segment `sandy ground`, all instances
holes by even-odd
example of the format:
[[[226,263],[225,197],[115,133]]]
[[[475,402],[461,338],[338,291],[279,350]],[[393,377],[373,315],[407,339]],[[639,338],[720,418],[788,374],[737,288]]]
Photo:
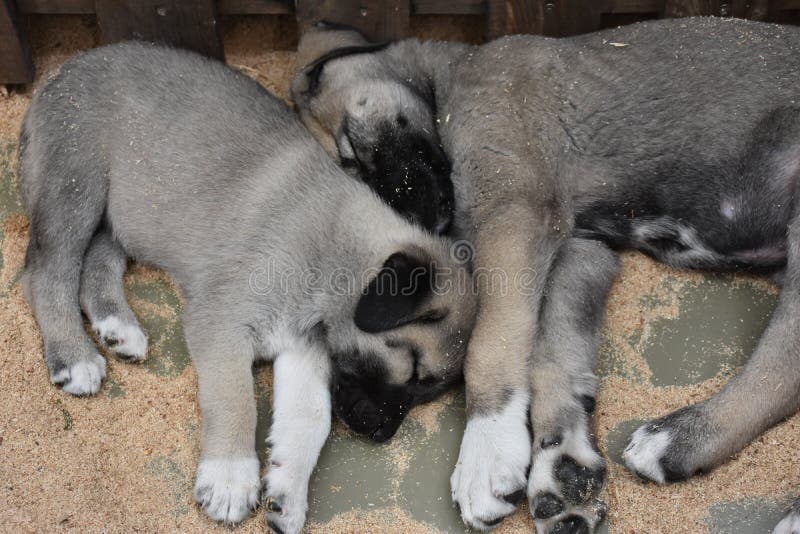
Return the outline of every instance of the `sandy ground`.
[[[0,531],[175,532],[252,532],[264,529],[263,517],[255,515],[234,530],[214,524],[192,503],[191,489],[198,452],[199,415],[196,402],[196,380],[180,330],[181,300],[170,281],[160,272],[133,265],[125,280],[129,298],[151,339],[150,359],[143,365],[131,365],[109,358],[109,379],[96,398],[73,398],[50,385],[43,358],[41,340],[19,283],[27,237],[27,221],[16,190],[15,161],[19,125],[32,93],[29,87],[0,96],[0,482]],[[674,272],[637,255],[625,255],[623,272],[610,298],[600,365],[601,383],[595,430],[610,467],[606,497],[610,507],[608,530],[615,533],[687,532],[768,532],[800,487],[800,417],[794,417],[763,435],[733,459],[707,476],[664,488],[640,483],[617,463],[621,448],[636,422],[703,399],[721,387],[744,361],[767,322],[777,290],[764,281],[742,277],[714,277]],[[308,532],[462,532],[464,528],[449,503],[448,483],[463,426],[463,394],[456,391],[437,402],[414,411],[395,439],[382,447],[366,443],[337,424],[312,481]],[[227,60],[285,99],[293,70],[297,34],[290,19],[244,18],[225,22]],[[98,33],[92,19],[80,17],[37,18],[30,23],[30,35],[40,83],[70,55],[98,44]],[[428,17],[414,20],[414,32],[421,37],[481,40],[480,20]],[[267,453],[263,441],[269,422],[270,371],[259,369],[258,380],[260,454]],[[525,507],[497,530],[504,533],[534,531]]]

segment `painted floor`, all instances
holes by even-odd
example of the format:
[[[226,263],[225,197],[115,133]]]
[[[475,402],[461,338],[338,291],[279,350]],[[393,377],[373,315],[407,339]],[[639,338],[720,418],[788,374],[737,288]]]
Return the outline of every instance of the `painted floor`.
[[[255,514],[240,527],[229,529],[209,522],[191,500],[200,420],[196,404],[196,381],[181,330],[182,300],[170,281],[160,272],[134,265],[125,279],[128,297],[150,339],[149,359],[140,366],[109,359],[109,378],[96,398],[74,399],[49,385],[39,336],[19,285],[27,236],[27,222],[20,202],[15,174],[18,124],[31,93],[23,92],[0,98],[0,214],[0,500],[0,532],[100,531],[251,532],[264,529],[263,518]],[[597,409],[596,435],[610,466],[605,498],[611,510],[604,531],[616,534],[662,532],[768,534],[800,489],[800,417],[793,418],[766,433],[728,463],[704,477],[666,487],[641,483],[620,466],[620,455],[632,430],[643,421],[705,398],[721,387],[745,361],[767,324],[778,291],[766,281],[745,277],[679,273],[632,254],[623,257],[624,268],[610,298],[598,371],[602,379]],[[465,532],[449,496],[449,477],[455,463],[465,419],[463,391],[454,391],[433,404],[415,409],[389,444],[375,445],[353,435],[336,423],[310,484],[308,532]],[[290,51],[269,51],[260,39],[267,34],[274,43],[285,39],[279,26],[263,27],[247,23],[233,29],[227,43],[229,60],[285,97],[294,58]],[[44,22],[31,38],[42,69],[55,67],[74,50],[93,45],[97,30],[83,18],[67,23]],[[270,368],[256,368],[259,417],[258,446],[262,462],[268,453],[264,440],[269,428]],[[496,532],[533,532],[532,523],[524,506]],[[423,36],[434,23],[420,24]]]

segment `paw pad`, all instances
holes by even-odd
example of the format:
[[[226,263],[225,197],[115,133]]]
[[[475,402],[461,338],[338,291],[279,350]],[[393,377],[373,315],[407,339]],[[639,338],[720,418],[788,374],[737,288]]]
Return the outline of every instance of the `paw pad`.
[[[578,504],[586,502],[598,492],[602,487],[605,476],[605,466],[594,470],[588,467],[578,464],[571,456],[564,455],[556,466],[555,473],[556,478],[562,483],[562,489],[564,496],[568,501]]]
[[[535,496],[531,507],[535,519],[547,519],[561,513],[564,509],[564,504],[562,500],[552,493],[546,493]]]
[[[579,516],[573,515],[565,518],[557,522],[553,527],[550,534],[590,534],[590,528],[585,519]]]

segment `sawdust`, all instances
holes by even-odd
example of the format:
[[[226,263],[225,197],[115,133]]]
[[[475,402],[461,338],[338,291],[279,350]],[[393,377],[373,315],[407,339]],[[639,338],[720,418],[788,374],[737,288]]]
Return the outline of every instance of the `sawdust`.
[[[191,490],[198,453],[199,416],[196,399],[196,376],[191,365],[175,376],[162,377],[143,368],[109,358],[109,380],[96,398],[74,398],[49,385],[38,331],[18,281],[27,241],[27,219],[14,214],[3,222],[0,316],[0,459],[0,530],[12,532],[73,531],[232,532],[208,520],[192,503]],[[613,532],[707,532],[704,518],[710,504],[758,495],[781,501],[799,489],[800,416],[795,416],[757,439],[732,460],[706,476],[668,487],[643,484],[610,460],[607,495]],[[624,421],[656,417],[708,397],[725,384],[720,376],[691,386],[661,388],[650,385],[651,370],[629,340],[646,338],[655,319],[678,317],[681,293],[700,283],[703,275],[674,271],[635,254],[624,254],[622,273],[611,294],[603,335],[618,353],[622,372],[604,377],[598,396],[596,431],[602,449],[611,430]],[[291,18],[256,18],[225,19],[227,60],[285,99],[293,70],[297,28]],[[37,86],[70,55],[99,44],[97,28],[91,17],[32,17],[29,35],[37,66]],[[439,532],[396,506],[377,510],[344,512],[325,523],[309,523],[308,532],[356,533],[367,532]],[[450,38],[481,42],[485,19],[478,17],[412,17],[412,33],[423,38]],[[177,321],[175,308],[138,298],[130,289],[137,284],[165,283],[175,293],[171,280],[158,271],[134,264],[125,278],[129,296],[136,312]],[[12,87],[8,96],[0,95],[0,141],[16,141],[21,121],[33,89]],[[422,426],[425,435],[435,440],[442,415],[457,396],[450,394],[435,403],[414,409],[408,418]],[[386,446],[396,473],[408,472],[413,444],[397,439]],[[503,534],[534,531],[525,504],[495,531]],[[768,281],[737,276],[733,283],[752,284],[765,292],[777,292]],[[256,514],[235,531],[255,532],[264,530],[263,517]],[[256,378],[261,389],[269,395],[273,387],[270,369],[259,369]],[[334,436],[350,435],[340,423],[333,424]]]
[[[429,436],[439,430],[440,418],[447,408],[453,404],[457,395],[456,391],[451,391],[446,393],[435,402],[417,406],[413,408],[407,416],[409,420],[415,421],[421,425],[424,430],[426,435]]]
[[[426,524],[418,521],[410,517],[407,512],[396,506],[389,508],[384,508],[380,510],[366,512],[358,511],[352,511],[338,515],[326,523],[318,523],[312,522],[306,525],[306,529],[309,534],[362,534],[366,532],[372,533],[399,534],[417,533],[422,534],[438,534],[442,532]]]

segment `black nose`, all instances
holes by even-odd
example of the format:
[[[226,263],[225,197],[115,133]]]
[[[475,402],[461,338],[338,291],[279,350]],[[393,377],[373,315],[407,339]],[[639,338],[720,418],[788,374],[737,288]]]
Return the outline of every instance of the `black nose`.
[[[343,376],[339,375],[333,387],[333,403],[334,413],[354,432],[364,435],[377,442],[382,442],[391,438],[396,432],[403,420],[411,404],[411,400],[402,388],[390,385],[383,382],[379,383],[359,377]]]
[[[338,396],[334,403],[334,412],[346,426],[355,432],[364,435],[377,442],[383,442],[391,438],[397,431],[405,416],[407,410],[401,407],[383,407],[376,404],[372,399],[361,397],[353,403],[352,395],[345,393]],[[353,404],[348,407],[349,402]]]

